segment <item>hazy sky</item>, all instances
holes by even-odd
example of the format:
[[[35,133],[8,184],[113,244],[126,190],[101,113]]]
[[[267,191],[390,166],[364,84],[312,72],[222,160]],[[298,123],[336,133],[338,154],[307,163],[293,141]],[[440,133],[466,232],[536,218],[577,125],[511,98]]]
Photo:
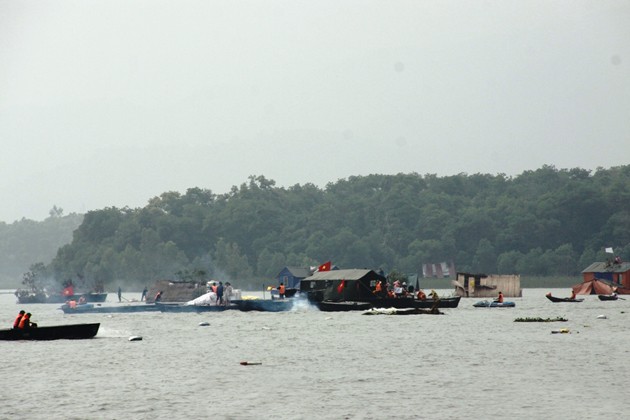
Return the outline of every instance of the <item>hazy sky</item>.
[[[160,193],[200,186],[221,194],[255,174],[275,180],[280,187],[311,182],[319,186],[353,175],[409,173],[448,175],[460,173],[516,174],[548,164],[561,168],[606,168],[630,163],[630,1],[439,0],[433,1],[301,0],[145,0],[0,0],[0,221],[11,222],[23,217],[42,221],[55,204],[67,213],[111,207],[140,207]]]

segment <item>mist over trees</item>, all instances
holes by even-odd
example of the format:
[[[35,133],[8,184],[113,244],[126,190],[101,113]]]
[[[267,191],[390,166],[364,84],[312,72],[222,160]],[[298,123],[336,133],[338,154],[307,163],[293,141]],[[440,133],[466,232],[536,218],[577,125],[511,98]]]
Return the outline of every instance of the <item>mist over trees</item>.
[[[410,174],[354,176],[331,183],[322,188],[309,184],[280,188],[263,176],[253,176],[227,193],[218,195],[207,189],[191,188],[184,193],[166,192],[152,199],[142,209],[108,208],[88,212],[69,243],[60,247],[55,257],[45,270],[59,281],[81,277],[99,284],[147,285],[159,279],[228,279],[242,287],[268,282],[286,265],[313,266],[329,260],[343,268],[381,268],[386,271],[421,272],[421,264],[453,261],[458,271],[545,276],[578,277],[581,270],[594,261],[605,259],[604,247],[611,247],[625,260],[630,259],[630,165],[593,171],[547,166],[512,177],[483,174],[445,176]]]
[[[36,221],[25,219],[8,224],[0,221],[0,283],[9,287],[15,287],[20,285],[22,276],[34,262],[49,264],[60,247],[72,241],[72,233],[81,223],[84,215],[74,214],[64,215],[61,208],[54,206],[49,213],[49,217],[42,221]]]

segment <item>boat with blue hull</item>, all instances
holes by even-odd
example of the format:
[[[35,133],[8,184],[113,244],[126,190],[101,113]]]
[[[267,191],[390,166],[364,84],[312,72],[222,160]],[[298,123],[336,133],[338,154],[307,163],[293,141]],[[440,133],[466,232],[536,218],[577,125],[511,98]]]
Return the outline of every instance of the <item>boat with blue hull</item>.
[[[495,308],[512,308],[516,306],[515,302],[510,301],[500,302],[484,300],[485,301],[480,301],[473,304],[474,307]]]
[[[60,294],[50,295],[44,292],[38,293],[26,292],[18,289],[15,293],[19,304],[46,303],[62,303],[73,300],[78,302],[82,297],[88,302],[96,303],[97,302],[105,302],[107,298],[108,293],[88,293],[64,295]]]
[[[72,306],[66,303],[59,308],[66,314],[104,313],[125,313],[148,312],[159,311],[159,308],[154,304],[147,304],[143,303],[133,304],[105,305],[89,303]]]
[[[191,312],[195,313],[208,312],[220,312],[228,310],[240,309],[237,305],[233,304],[227,305],[194,305],[183,303],[157,303],[156,306],[160,312],[174,312],[178,313]]]

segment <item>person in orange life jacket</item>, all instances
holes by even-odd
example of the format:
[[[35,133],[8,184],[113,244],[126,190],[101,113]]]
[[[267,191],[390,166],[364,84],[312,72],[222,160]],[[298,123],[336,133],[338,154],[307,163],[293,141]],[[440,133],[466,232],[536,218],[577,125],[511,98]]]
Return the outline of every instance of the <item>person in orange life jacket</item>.
[[[216,295],[218,288],[218,287],[216,283],[217,282],[213,282],[211,286],[211,291],[215,293]]]
[[[374,292],[373,293],[377,295],[380,295],[382,292],[382,283],[379,279],[379,281],[377,281]]]
[[[281,282],[278,288],[279,297],[282,299],[286,298],[285,297],[285,294],[286,290],[284,284],[282,283]]]
[[[23,310],[21,310],[15,319],[13,326],[14,329],[18,328],[21,320],[25,313],[25,311]]]
[[[495,302],[502,303],[503,303],[504,299],[504,297],[501,291],[500,291],[496,300],[495,301]]]
[[[31,313],[26,313],[21,319],[18,328],[21,329],[26,329],[37,326],[37,324],[33,323],[30,321]]]
[[[426,300],[426,294],[420,289],[417,294],[417,298],[420,300]]]

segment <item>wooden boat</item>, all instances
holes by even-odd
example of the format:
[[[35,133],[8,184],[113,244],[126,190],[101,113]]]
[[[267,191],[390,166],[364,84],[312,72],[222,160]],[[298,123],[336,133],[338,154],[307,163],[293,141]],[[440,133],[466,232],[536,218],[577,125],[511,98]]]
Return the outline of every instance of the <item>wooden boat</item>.
[[[383,307],[390,308],[390,307],[402,309],[407,308],[430,309],[435,306],[438,308],[457,308],[462,296],[454,296],[450,297],[440,297],[437,302],[429,298],[424,300],[420,300],[412,297],[390,298],[379,298],[371,301],[373,307]]]
[[[321,301],[315,305],[322,311],[331,312],[344,311],[367,310],[372,308],[372,303],[368,302],[342,301],[343,302],[325,301]]]
[[[294,300],[292,299],[245,299],[241,300],[236,300],[232,301],[240,311],[254,311],[275,312],[279,312],[291,310],[293,308]]]
[[[144,312],[157,311],[160,309],[154,304],[143,304],[145,303],[133,304],[107,305],[88,303],[85,304],[77,305],[74,308],[67,304],[62,305],[59,309],[60,309],[66,314],[100,313],[121,313]]]
[[[502,302],[502,303],[494,301],[483,300],[483,301],[476,302],[476,303],[472,305],[475,307],[496,308],[511,308],[516,306],[515,302],[507,301]]]
[[[614,294],[612,295],[598,295],[599,300],[604,301],[612,301],[617,300],[619,299],[618,295]]]
[[[318,300],[311,295],[308,295],[309,301],[314,304],[322,311],[336,311],[365,310],[371,308],[425,309],[440,308],[456,308],[461,300],[461,296],[446,297],[440,298],[437,302],[432,299],[420,300],[413,297],[397,297],[375,298],[364,301],[347,301],[339,302]],[[361,307],[352,306],[357,305]]]
[[[20,304],[45,303],[65,303],[66,301],[73,300],[78,301],[82,297],[86,298],[86,302],[105,302],[107,297],[107,293],[91,293],[77,294],[66,296],[60,294],[58,295],[50,295],[43,293],[24,293],[24,291],[16,291],[15,294]]]
[[[412,308],[371,308],[371,309],[363,313],[363,315],[417,315],[421,314],[436,315],[443,315],[444,313],[439,311],[437,308],[430,309]]]
[[[235,309],[239,309],[238,305],[232,304],[227,306],[223,305],[191,305],[183,303],[159,303],[159,302],[155,304],[157,310],[164,312],[176,312],[180,313],[185,312],[193,312],[197,313],[204,312],[218,312]]]
[[[97,333],[101,323],[92,323],[90,324],[76,324],[53,326],[42,326],[26,329],[4,329],[0,330],[0,340],[45,340],[68,339],[86,339],[93,338]]]
[[[550,294],[547,294],[546,297],[551,301],[555,303],[564,302],[570,302],[572,303],[581,302],[585,300],[582,298],[575,298],[577,299],[569,298],[561,298],[555,297]]]

